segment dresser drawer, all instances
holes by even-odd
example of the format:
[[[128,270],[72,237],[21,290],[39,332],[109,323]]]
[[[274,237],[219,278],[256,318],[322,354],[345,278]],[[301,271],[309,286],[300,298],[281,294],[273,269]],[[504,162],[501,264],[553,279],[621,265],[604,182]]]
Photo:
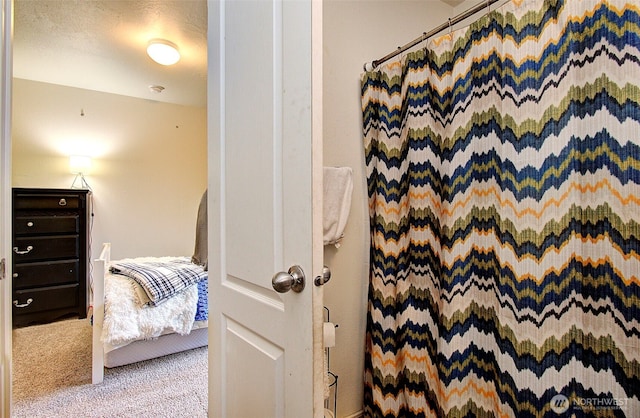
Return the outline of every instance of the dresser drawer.
[[[56,194],[42,194],[20,193],[15,193],[13,201],[14,210],[32,209],[76,209],[81,208],[81,200],[78,195],[66,194],[62,193]]]
[[[65,261],[55,261],[35,262],[23,264],[16,264],[13,270],[13,285],[14,289],[23,289],[38,286],[46,286],[70,283],[78,283],[80,262],[77,260]]]
[[[13,293],[13,315],[23,315],[46,311],[78,307],[78,284],[67,285],[51,287],[43,287],[35,289],[25,290],[15,290]]]
[[[53,259],[74,258],[78,258],[79,251],[77,235],[62,235],[58,236],[26,237],[15,237],[13,245],[13,260],[15,264],[26,262]]]
[[[46,215],[42,216],[36,215],[19,215],[15,217],[14,228],[15,235],[38,234],[63,233],[78,233],[79,229],[79,215],[50,216]]]

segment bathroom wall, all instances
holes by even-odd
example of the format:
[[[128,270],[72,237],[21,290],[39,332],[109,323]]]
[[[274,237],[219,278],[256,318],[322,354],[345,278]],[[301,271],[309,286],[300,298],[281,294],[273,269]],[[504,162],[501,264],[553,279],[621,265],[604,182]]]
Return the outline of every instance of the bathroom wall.
[[[336,334],[336,347],[330,351],[330,369],[338,376],[338,417],[356,417],[362,409],[363,385],[364,344],[367,304],[369,240],[367,197],[362,136],[362,121],[360,95],[360,79],[364,63],[380,58],[399,46],[407,43],[452,17],[453,8],[440,1],[406,1],[386,0],[374,1],[346,0],[329,0],[324,2],[324,61],[323,65],[324,105],[324,165],[329,166],[350,166],[354,172],[354,186],[351,211],[341,247],[325,246],[325,264],[331,268],[333,277],[325,287],[325,305],[330,309],[332,322],[339,324]]]

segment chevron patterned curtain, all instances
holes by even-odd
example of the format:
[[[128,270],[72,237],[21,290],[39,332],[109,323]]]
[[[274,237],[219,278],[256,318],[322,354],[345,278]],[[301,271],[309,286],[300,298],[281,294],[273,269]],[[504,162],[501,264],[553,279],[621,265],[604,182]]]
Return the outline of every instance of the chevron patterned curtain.
[[[468,27],[428,41],[423,50],[409,53],[399,61],[362,75],[363,126],[369,200],[371,244],[364,411],[367,417],[477,417],[640,416],[640,4],[632,0],[516,0],[488,13]]]

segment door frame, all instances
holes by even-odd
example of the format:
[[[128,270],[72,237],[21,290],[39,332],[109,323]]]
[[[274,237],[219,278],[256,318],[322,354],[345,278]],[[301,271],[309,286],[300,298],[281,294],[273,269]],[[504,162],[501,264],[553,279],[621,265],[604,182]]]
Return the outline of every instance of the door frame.
[[[9,417],[11,412],[12,340],[12,313],[10,300],[11,296],[11,256],[10,252],[11,244],[11,121],[12,92],[13,4],[13,0],[4,0],[2,4],[1,14],[2,22],[2,45],[0,53],[0,160],[2,164],[0,168],[0,259],[5,260],[3,273],[5,278],[0,279],[0,310],[1,314],[0,327],[0,415]]]
[[[311,109],[312,155],[312,174],[313,182],[312,211],[321,215],[313,217],[312,234],[314,238],[312,245],[313,257],[312,261],[313,273],[312,278],[320,275],[324,267],[323,212],[323,168],[324,164],[323,139],[323,24],[323,0],[311,0]],[[326,375],[324,360],[325,356],[323,335],[324,309],[324,286],[317,286],[313,285],[313,304],[314,344],[313,348],[314,370],[314,418],[325,418],[324,399],[324,392]]]

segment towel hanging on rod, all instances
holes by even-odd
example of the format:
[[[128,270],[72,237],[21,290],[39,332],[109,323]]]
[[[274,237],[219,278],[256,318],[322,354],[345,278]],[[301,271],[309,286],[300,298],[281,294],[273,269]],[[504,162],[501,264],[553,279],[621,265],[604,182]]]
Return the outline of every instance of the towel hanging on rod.
[[[372,61],[368,69],[366,61],[363,66],[364,71],[372,70],[382,63],[398,55],[431,37],[473,15],[483,9],[488,7],[501,0],[485,0],[456,16],[432,30],[424,33],[419,37],[408,43],[400,47],[400,46],[394,51],[377,60]]]
[[[334,244],[337,247],[339,247],[350,211],[353,186],[353,170],[349,167],[324,167],[323,172],[323,233],[324,245]]]

